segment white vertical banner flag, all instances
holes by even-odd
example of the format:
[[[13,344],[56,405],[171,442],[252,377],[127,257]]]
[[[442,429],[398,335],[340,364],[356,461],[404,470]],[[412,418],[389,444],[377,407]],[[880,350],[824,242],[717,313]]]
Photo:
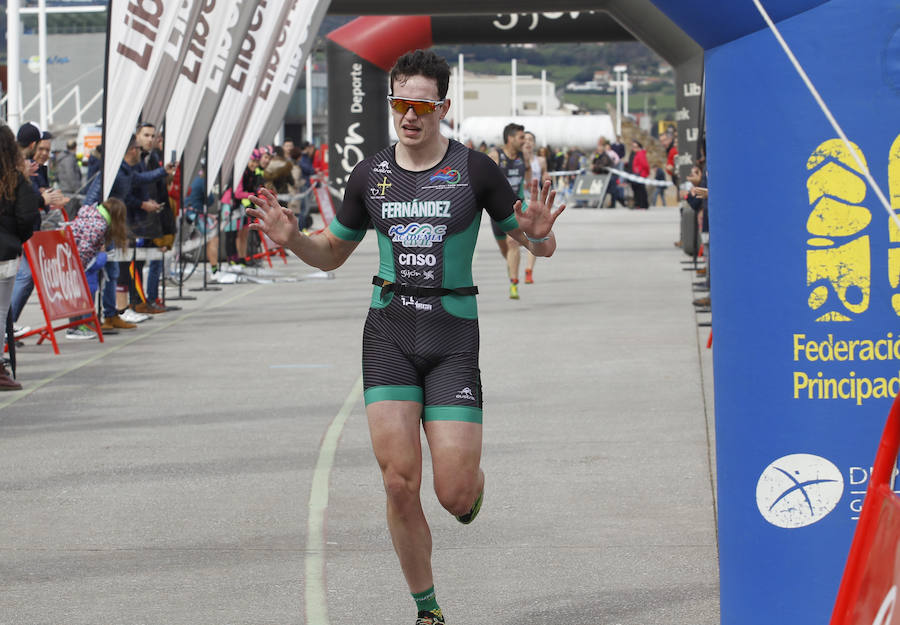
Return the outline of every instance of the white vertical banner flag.
[[[176,20],[163,48],[163,55],[143,108],[142,121],[152,123],[159,128],[163,121],[167,106],[175,87],[177,76],[187,50],[187,42],[194,28],[203,4],[202,0],[182,0],[181,6],[176,14]]]
[[[164,44],[171,32],[181,3],[163,0],[110,0],[104,102],[103,144],[104,150],[103,179],[103,198],[107,197],[123,157],[162,57]]]
[[[213,180],[225,164],[230,145],[238,140],[247,121],[243,116],[246,104],[255,92],[256,85],[275,42],[276,27],[283,21],[284,15],[292,5],[271,0],[260,0],[255,15],[241,44],[238,55],[228,79],[208,136],[208,180]],[[226,177],[231,171],[223,171]]]
[[[305,18],[295,36],[295,40],[286,47],[290,57],[289,63],[284,63],[283,71],[280,71],[273,87],[274,95],[267,100],[266,114],[262,116],[262,130],[256,138],[263,144],[272,140],[281,128],[286,112],[302,75],[306,59],[316,40],[316,35],[328,10],[329,0],[320,0],[308,8],[309,16]],[[236,158],[237,163],[249,156],[249,152],[243,154],[240,148]],[[248,150],[254,150],[252,144]],[[236,166],[234,171],[239,171]],[[312,87],[307,85],[308,90]]]
[[[230,18],[239,18],[239,0],[205,0],[202,4],[195,26],[187,41],[186,52],[179,69],[173,92],[166,109],[166,148],[175,152],[176,161],[180,159],[191,127],[198,113],[204,87],[214,66],[213,61],[216,47],[226,33]]]
[[[330,2],[325,0],[299,2],[291,11],[283,26],[282,33],[271,56],[253,103],[252,115],[235,154],[233,172],[235,178],[239,176],[257,142],[267,142],[272,140],[282,126],[283,117],[303,70],[303,66]]]
[[[260,0],[214,0],[216,4],[216,14],[225,2],[227,9],[224,28],[218,37],[212,36],[212,25],[208,38],[199,37],[189,45],[190,50],[182,70],[183,77],[188,79],[188,83],[196,84],[199,91],[193,89],[182,99],[179,93],[173,95],[172,104],[196,109],[183,112],[169,109],[167,125],[175,123],[167,132],[167,141],[172,141],[173,130],[178,161],[183,155],[182,188],[188,188],[195,175],[207,137],[246,34],[255,18]],[[198,66],[199,50],[203,48],[202,61]]]

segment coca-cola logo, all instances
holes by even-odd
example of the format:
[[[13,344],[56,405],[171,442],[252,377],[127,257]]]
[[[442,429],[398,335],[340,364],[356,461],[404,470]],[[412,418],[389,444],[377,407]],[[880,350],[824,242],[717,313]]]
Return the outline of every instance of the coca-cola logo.
[[[61,301],[73,301],[87,297],[82,278],[82,273],[69,242],[57,245],[55,257],[47,257],[45,247],[39,247],[38,258],[44,295],[51,304]]]

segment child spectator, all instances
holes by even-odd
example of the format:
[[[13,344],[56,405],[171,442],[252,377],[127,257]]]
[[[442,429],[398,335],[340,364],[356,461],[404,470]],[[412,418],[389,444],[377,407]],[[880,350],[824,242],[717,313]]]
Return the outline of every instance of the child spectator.
[[[127,208],[121,200],[111,197],[101,204],[91,204],[83,206],[70,224],[92,298],[99,287],[99,272],[105,266],[107,259],[106,249],[110,243],[123,251],[127,246]],[[69,328],[66,333],[66,339],[94,339],[97,335],[84,324],[74,328]],[[105,322],[101,329],[105,332],[113,330],[112,326],[106,327]]]

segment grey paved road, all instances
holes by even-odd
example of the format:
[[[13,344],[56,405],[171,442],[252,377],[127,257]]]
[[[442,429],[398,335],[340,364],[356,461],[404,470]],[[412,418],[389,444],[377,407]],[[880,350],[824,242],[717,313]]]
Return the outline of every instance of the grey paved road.
[[[295,259],[277,267],[274,283],[238,283],[182,303],[183,311],[164,314],[104,343],[62,341],[60,356],[32,342],[20,351],[20,378],[27,391],[0,395],[0,623],[20,625],[411,624],[415,616],[385,528],[383,496],[359,394],[360,338],[378,252],[371,235],[333,279],[322,279]],[[487,228],[482,228],[475,265],[480,307],[485,415],[484,467],[487,475],[486,505],[475,524],[463,528],[437,505],[427,468],[423,500],[433,530],[437,595],[452,625],[712,625],[719,622],[711,437],[712,407],[707,329],[697,330],[690,273],[682,271],[682,255],[671,246],[677,232],[677,210],[659,208],[648,211],[570,209],[558,224],[559,252],[537,264],[535,285],[521,286],[522,300],[508,301],[503,264]],[[22,319],[34,326],[40,311],[33,301]]]

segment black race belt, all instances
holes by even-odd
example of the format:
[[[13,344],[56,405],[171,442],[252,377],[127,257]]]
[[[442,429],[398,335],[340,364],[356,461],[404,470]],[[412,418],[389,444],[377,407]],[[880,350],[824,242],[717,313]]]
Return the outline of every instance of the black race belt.
[[[455,288],[417,286],[400,283],[389,282],[378,276],[373,276],[372,283],[376,286],[381,287],[381,298],[383,298],[389,293],[394,293],[402,295],[407,295],[423,297],[430,296],[463,295],[476,295],[478,292],[478,286],[459,287]]]

